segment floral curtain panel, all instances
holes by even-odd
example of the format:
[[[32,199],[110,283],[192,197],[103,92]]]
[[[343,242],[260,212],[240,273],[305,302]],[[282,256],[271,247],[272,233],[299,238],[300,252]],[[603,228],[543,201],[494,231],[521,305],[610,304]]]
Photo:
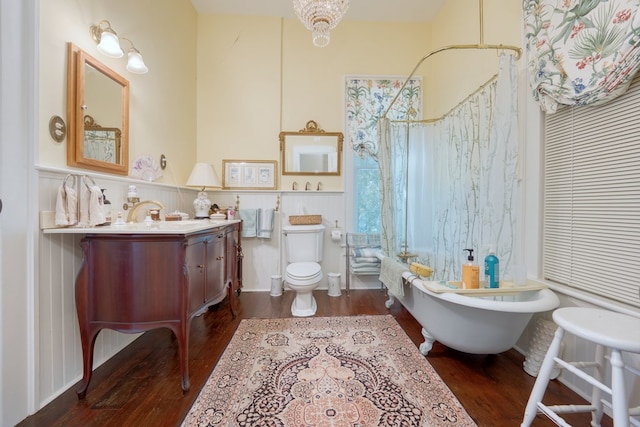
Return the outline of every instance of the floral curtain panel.
[[[363,158],[367,156],[377,159],[378,153],[378,137],[376,127],[378,120],[387,109],[401,87],[405,79],[397,79],[386,77],[377,78],[355,77],[346,79],[346,90],[347,140],[356,154]],[[390,120],[405,120],[408,116],[412,119],[421,119],[422,99],[422,83],[421,78],[410,79],[387,116]]]
[[[530,83],[534,97],[545,112],[551,113],[556,111],[558,104],[581,105],[604,103],[625,92],[640,64],[640,0],[523,0],[526,45]]]

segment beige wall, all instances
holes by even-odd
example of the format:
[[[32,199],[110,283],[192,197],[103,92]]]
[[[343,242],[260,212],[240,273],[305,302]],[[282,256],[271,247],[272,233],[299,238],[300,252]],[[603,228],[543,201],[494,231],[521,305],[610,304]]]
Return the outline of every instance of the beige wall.
[[[421,70],[426,73],[425,117],[439,117],[447,112],[497,73],[498,60],[496,50],[451,50],[436,54],[426,61]],[[467,0],[447,0],[443,5],[436,19],[433,23],[431,44],[432,49],[456,44],[480,44],[480,24],[478,3]],[[484,0],[484,44],[521,46],[521,2],[496,0]]]
[[[157,159],[164,153],[169,160],[169,166],[160,182],[184,184],[196,157],[196,35],[197,15],[189,0],[117,0],[103,1],[69,0],[42,0],[40,6],[39,133],[38,163],[43,166],[66,167],[66,141],[58,144],[49,136],[48,125],[51,116],[58,115],[66,119],[66,42],[72,42],[130,81],[130,160],[141,154],[148,154]],[[89,27],[104,19],[109,20],[119,36],[129,38],[141,52],[150,72],[143,75],[132,74],[125,69],[126,57],[115,59],[100,54],[89,34]],[[123,41],[124,48],[130,45]]]
[[[407,75],[428,44],[428,24],[397,24],[343,21],[331,34],[331,43],[326,48],[317,48],[312,45],[310,32],[297,20],[268,17],[201,15],[198,19],[198,131],[197,155],[199,160],[212,163],[220,174],[223,159],[258,160],[277,160],[281,167],[278,135],[280,131],[296,131],[304,127],[307,121],[313,119],[326,131],[343,131],[344,115],[344,79],[346,75]],[[344,173],[341,177],[321,177],[325,190],[342,190]],[[286,176],[281,179],[279,189],[290,189],[293,181],[303,182],[306,178]]]
[[[159,182],[183,185],[195,160],[211,162],[221,176],[222,159],[277,160],[280,165],[279,132],[300,130],[311,118],[327,131],[344,131],[344,76],[349,75],[407,75],[421,57],[435,48],[450,44],[479,42],[478,5],[467,0],[447,0],[433,24],[361,22],[345,20],[333,31],[330,45],[325,48],[313,47],[309,33],[298,20],[268,17],[214,15],[197,15],[189,0],[87,2],[78,0],[41,1],[40,50],[40,118],[39,165],[66,167],[66,144],[53,142],[48,133],[48,122],[52,115],[66,116],[66,42],[71,41],[128,79],[131,84],[130,117],[130,160],[143,153],[156,158],[165,153],[170,165]],[[453,51],[435,55],[417,70],[425,82],[425,117],[440,116],[498,71],[495,51],[475,52]],[[125,58],[111,59],[98,53],[88,33],[89,26],[107,18],[120,36],[130,38],[142,53],[150,70],[148,74],[136,75],[125,71]],[[520,6],[496,0],[484,0],[485,43],[520,45]],[[326,190],[344,190],[344,174],[340,177],[322,177]],[[289,189],[296,177],[281,177],[278,189]]]

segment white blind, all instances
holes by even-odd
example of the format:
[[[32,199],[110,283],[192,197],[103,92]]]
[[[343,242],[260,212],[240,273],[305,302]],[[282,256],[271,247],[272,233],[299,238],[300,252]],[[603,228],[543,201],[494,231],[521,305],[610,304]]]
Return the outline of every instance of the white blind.
[[[547,114],[545,121],[545,164],[543,248],[543,274],[545,279],[640,308],[640,79],[636,77],[626,94],[602,106],[590,107],[563,107],[553,114]]]

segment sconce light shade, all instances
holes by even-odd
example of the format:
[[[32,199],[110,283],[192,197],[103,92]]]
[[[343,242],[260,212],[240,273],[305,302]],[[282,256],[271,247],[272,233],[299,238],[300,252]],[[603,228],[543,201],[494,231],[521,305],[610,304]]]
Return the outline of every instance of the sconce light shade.
[[[144,74],[148,72],[148,69],[143,60],[142,56],[138,50],[132,47],[128,52],[128,60],[126,68],[130,72],[138,74]]]
[[[148,68],[145,64],[141,54],[135,47],[132,41],[123,37],[119,39],[108,20],[102,20],[96,25],[90,26],[90,34],[92,38],[97,44],[97,50],[108,57],[119,58],[123,56],[124,52],[121,46],[121,41],[125,41],[129,43],[130,47],[127,52],[127,62],[126,69],[130,72],[138,74],[144,74],[148,72]]]
[[[98,51],[107,56],[114,58],[120,58],[124,54],[120,46],[119,40],[117,35],[107,20],[102,20],[96,25],[92,25],[90,28],[90,33],[92,38],[98,45],[97,47]]]
[[[101,36],[101,40],[97,47],[98,50],[105,55],[114,58],[118,58],[122,57],[124,53],[120,47],[119,41],[117,35],[112,32],[104,31]]]
[[[206,187],[221,187],[220,181],[212,166],[207,163],[196,163],[185,185],[195,187],[200,187],[201,189],[193,203],[195,210],[195,219],[202,219],[209,218],[209,210],[212,204],[208,197],[206,192],[204,191]]]

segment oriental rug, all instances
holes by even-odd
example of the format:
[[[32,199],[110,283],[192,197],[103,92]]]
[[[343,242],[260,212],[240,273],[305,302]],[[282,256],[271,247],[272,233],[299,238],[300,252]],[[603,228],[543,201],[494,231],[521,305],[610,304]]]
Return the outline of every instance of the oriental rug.
[[[232,339],[183,422],[184,427],[204,426],[341,427],[398,426],[472,426],[476,425],[455,397],[391,315],[269,319],[243,319]]]

